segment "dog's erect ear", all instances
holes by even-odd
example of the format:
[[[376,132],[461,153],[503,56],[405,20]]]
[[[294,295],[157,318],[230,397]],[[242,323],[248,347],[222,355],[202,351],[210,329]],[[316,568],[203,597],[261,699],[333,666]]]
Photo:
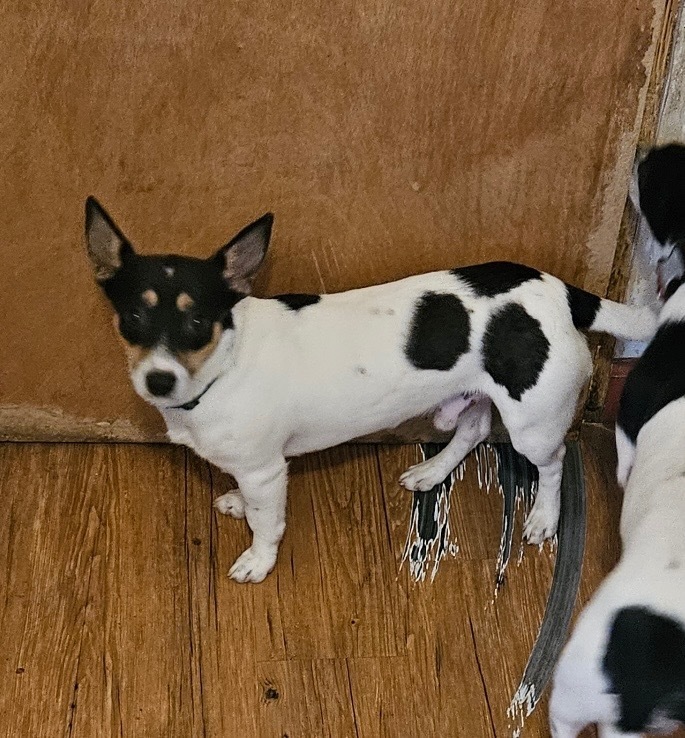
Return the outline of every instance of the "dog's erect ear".
[[[103,282],[112,277],[121,266],[124,253],[132,253],[133,248],[101,205],[92,197],[88,197],[85,204],[85,231],[88,254],[94,270],[95,276],[98,282]]]
[[[225,279],[231,288],[245,294],[250,294],[253,280],[265,256],[269,243],[274,217],[272,213],[267,213],[243,229],[213,257],[219,264]]]

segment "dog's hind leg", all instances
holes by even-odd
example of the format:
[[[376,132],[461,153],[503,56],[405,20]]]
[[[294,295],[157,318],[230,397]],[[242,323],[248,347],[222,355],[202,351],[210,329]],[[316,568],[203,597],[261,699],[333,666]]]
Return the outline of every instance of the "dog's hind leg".
[[[476,445],[486,439],[490,432],[491,422],[491,400],[486,397],[479,397],[460,414],[457,427],[454,435],[445,448],[436,455],[421,463],[411,467],[400,477],[400,482],[406,489],[414,491],[428,491],[444,480]]]
[[[523,536],[530,544],[539,544],[556,534],[560,511],[560,491],[564,457],[567,450],[563,442],[558,448],[548,456],[541,455],[535,450],[521,448],[514,444],[515,448],[537,466],[539,475],[538,488],[533,506],[524,523]]]
[[[560,413],[557,417],[553,412],[540,423],[522,423],[517,427],[499,408],[515,449],[537,467],[539,476],[537,492],[533,506],[524,523],[523,536],[530,544],[539,544],[556,533],[560,511],[560,491],[564,457],[566,451],[564,439],[566,429],[565,418]],[[516,420],[527,419],[521,413]]]

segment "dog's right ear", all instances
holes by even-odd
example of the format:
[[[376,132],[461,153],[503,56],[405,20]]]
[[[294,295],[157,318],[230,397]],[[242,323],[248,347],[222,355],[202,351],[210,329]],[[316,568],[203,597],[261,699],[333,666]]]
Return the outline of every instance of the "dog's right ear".
[[[89,196],[85,204],[85,232],[88,253],[97,281],[103,282],[111,278],[121,266],[124,255],[133,252],[133,248],[111,218],[94,197]]]

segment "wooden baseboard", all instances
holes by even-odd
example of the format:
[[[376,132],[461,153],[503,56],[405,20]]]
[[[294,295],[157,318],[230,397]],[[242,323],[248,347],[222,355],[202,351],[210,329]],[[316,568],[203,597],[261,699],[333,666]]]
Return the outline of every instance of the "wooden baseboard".
[[[617,415],[620,399],[627,376],[633,368],[638,359],[635,358],[626,358],[622,359],[616,359],[611,363],[610,372],[602,415],[602,423],[606,425],[613,425]]]

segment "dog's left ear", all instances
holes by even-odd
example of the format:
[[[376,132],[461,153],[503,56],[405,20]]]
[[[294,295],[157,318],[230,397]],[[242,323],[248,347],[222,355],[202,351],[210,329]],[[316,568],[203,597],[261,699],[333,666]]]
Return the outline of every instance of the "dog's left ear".
[[[89,196],[85,204],[85,230],[88,254],[95,273],[96,280],[101,283],[111,278],[121,266],[123,257],[127,254],[134,253],[131,245],[105,210],[94,197]]]
[[[224,278],[228,283],[231,289],[246,294],[250,294],[253,280],[265,256],[269,243],[274,217],[272,213],[267,213],[243,229],[227,244],[218,251],[214,258],[220,265]]]

